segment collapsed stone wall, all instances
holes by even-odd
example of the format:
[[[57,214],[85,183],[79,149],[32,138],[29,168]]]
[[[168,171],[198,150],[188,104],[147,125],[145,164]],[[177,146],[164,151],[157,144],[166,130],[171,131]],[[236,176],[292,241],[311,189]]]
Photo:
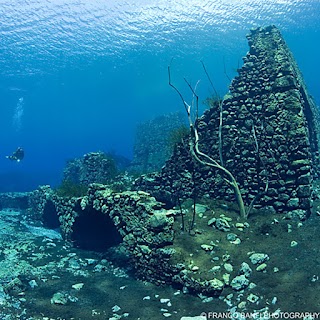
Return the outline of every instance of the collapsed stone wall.
[[[318,109],[308,94],[302,76],[292,55],[276,26],[255,29],[247,36],[250,48],[244,59],[244,63],[231,84],[229,93],[225,96],[221,106],[222,110],[221,142],[219,146],[220,108],[214,103],[197,122],[200,139],[200,150],[220,163],[219,148],[221,148],[223,164],[235,177],[239,184],[246,206],[255,200],[256,208],[266,207],[278,212],[294,211],[301,216],[309,215],[312,204],[312,181],[319,168],[319,122]],[[160,173],[142,177],[136,181],[136,187],[149,192],[163,201],[174,203],[177,197],[188,197],[195,193],[199,196],[234,200],[233,190],[227,185],[221,172],[195,163],[190,154],[187,141],[177,148]]]
[[[77,245],[73,239],[78,239],[77,232],[83,232],[82,237],[90,229],[88,223],[83,230],[77,229],[77,222],[87,216],[87,222],[94,220],[93,212],[97,212],[100,217],[107,216],[117,230],[126,249],[130,253],[138,274],[146,276],[148,274],[152,275],[151,269],[158,272],[158,276],[154,273],[154,278],[159,280],[159,275],[163,278],[173,277],[168,274],[172,268],[165,270],[159,266],[159,259],[162,259],[161,265],[166,265],[166,261],[170,256],[170,250],[167,252],[166,246],[172,244],[174,235],[173,226],[174,220],[172,216],[173,210],[167,211],[162,208],[162,204],[146,193],[141,191],[114,193],[107,186],[99,184],[91,184],[85,197],[60,197],[48,186],[43,186],[33,192],[30,196],[29,202],[30,206],[30,211],[36,219],[42,220],[44,225],[48,225],[48,221],[52,221],[55,215],[58,219],[58,225],[64,238]],[[100,224],[94,221],[94,232],[96,232]],[[104,232],[111,239],[111,236],[105,228]],[[145,274],[146,269],[150,271]],[[92,239],[97,235],[93,234]],[[159,271],[161,268],[164,273]],[[166,254],[167,258],[163,258]]]
[[[201,144],[199,148],[219,162],[219,128],[222,134],[222,142],[221,146],[223,165],[235,175],[247,204],[260,195],[256,207],[268,207],[278,212],[297,211],[302,218],[309,214],[312,203],[312,180],[319,167],[318,158],[318,117],[316,107],[308,95],[300,73],[280,33],[274,26],[253,30],[248,37],[250,48],[244,60],[244,64],[230,86],[230,91],[225,97],[222,104],[223,121],[220,129],[219,108],[214,102],[197,123]],[[215,280],[196,280],[186,270],[186,264],[177,262],[174,246],[174,216],[178,213],[174,210],[165,210],[158,199],[173,203],[179,198],[195,195],[233,200],[233,192],[225,182],[220,172],[201,165],[194,161],[189,152],[188,137],[183,142],[176,147],[173,154],[161,172],[143,176],[135,182],[137,188],[150,191],[157,199],[143,191],[112,192],[106,185],[90,184],[87,195],[80,197],[61,197],[48,186],[41,187],[30,195],[31,213],[50,227],[60,227],[64,237],[77,245],[83,237],[88,243],[100,230],[108,236],[102,239],[105,249],[121,242],[129,254],[139,276],[144,279],[159,283],[178,284],[199,293],[214,294],[221,292],[224,285]],[[87,172],[99,172],[99,167],[93,160]],[[90,182],[84,177],[82,181]]]
[[[123,250],[128,254],[131,265],[135,268],[136,274],[139,278],[159,284],[177,285],[197,293],[212,295],[220,294],[224,286],[221,281],[213,280],[211,274],[209,279],[194,279],[186,262],[181,259],[173,244],[175,235],[174,226],[174,215],[180,215],[179,211],[163,209],[163,204],[155,200],[155,198],[142,191],[129,191],[118,193],[112,192],[106,185],[98,184],[90,184],[87,196],[79,197],[60,197],[48,186],[43,186],[30,194],[30,212],[35,218],[43,221],[44,225],[61,229],[62,235],[74,245],[86,249],[89,249],[81,245],[91,241],[98,248],[90,247],[91,250],[101,249],[105,252],[108,248],[118,245],[118,249]],[[51,223],[58,220],[58,225]],[[99,229],[103,232],[99,235]],[[79,239],[84,242],[80,243]],[[82,224],[82,228],[78,227]]]
[[[135,138],[133,159],[130,167],[130,171],[140,173],[144,173],[156,171],[159,171],[161,168],[170,157],[173,149],[173,144],[175,143],[175,139],[179,134],[179,129],[185,128],[186,120],[182,113],[173,113],[160,116],[154,119],[140,124],[137,128]]]
[[[65,169],[64,168],[63,178],[65,181],[69,181],[78,184],[88,185],[91,183],[105,183],[115,176],[117,169],[115,161],[112,157],[108,155],[103,152],[91,152],[86,154],[81,158],[74,159],[68,162]]]

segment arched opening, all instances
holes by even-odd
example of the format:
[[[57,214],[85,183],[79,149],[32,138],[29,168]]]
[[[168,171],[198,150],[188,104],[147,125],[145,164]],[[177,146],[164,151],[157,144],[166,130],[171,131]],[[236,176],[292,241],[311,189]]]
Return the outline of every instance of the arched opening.
[[[76,219],[73,225],[71,239],[76,247],[87,250],[102,252],[113,246],[120,244],[122,242],[122,238],[116,227],[114,225],[112,220],[107,213],[105,214],[92,208],[86,208]]]

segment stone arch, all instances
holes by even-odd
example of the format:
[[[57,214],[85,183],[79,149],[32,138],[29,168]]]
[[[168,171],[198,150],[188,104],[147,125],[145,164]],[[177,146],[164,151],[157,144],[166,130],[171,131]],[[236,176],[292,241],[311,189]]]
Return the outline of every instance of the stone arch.
[[[71,234],[70,239],[76,247],[87,250],[97,251],[101,252],[106,250],[111,247],[119,244],[122,242],[122,238],[120,234],[109,215],[95,209],[91,207],[87,207],[86,209],[82,211],[76,219],[73,225]]]

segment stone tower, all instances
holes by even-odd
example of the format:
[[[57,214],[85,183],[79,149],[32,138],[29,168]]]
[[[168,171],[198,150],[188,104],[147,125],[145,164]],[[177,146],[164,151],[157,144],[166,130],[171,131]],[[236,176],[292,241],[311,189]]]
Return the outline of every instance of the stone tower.
[[[312,183],[319,167],[318,151],[319,147],[319,119],[317,107],[308,94],[303,78],[294,59],[279,30],[274,26],[255,29],[247,36],[250,48],[244,59],[244,63],[231,83],[229,92],[224,98],[220,106],[213,101],[212,105],[197,122],[200,139],[200,150],[224,165],[235,177],[239,185],[246,205],[254,204],[255,208],[266,208],[278,212],[293,212],[303,218],[309,215],[312,204]],[[141,178],[137,183],[138,187],[150,192],[160,200],[174,203],[177,197],[189,197],[196,193],[198,197],[207,197],[234,200],[234,195],[220,171],[200,165],[193,160],[190,154],[187,141],[183,141],[175,151],[160,173]],[[220,110],[223,118],[220,123]],[[222,134],[219,141],[219,130]]]

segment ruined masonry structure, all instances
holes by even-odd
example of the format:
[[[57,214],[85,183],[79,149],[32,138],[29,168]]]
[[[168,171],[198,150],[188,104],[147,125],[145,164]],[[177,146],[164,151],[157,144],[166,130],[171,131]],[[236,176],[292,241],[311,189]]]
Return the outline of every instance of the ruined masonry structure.
[[[221,149],[219,143],[220,107],[214,102],[197,123],[201,142],[200,149],[220,162],[231,171],[237,179],[247,205],[254,201],[256,209],[266,208],[272,212],[289,213],[303,219],[309,215],[312,204],[312,181],[319,169],[318,152],[318,119],[317,108],[309,97],[301,75],[291,54],[277,29],[273,26],[253,30],[248,37],[250,47],[238,76],[234,79],[222,104]],[[116,245],[126,253],[140,278],[160,284],[172,284],[196,293],[207,295],[219,295],[229,280],[223,282],[210,272],[203,277],[195,278],[195,274],[190,268],[190,253],[186,258],[177,244],[174,223],[181,211],[168,208],[182,198],[196,196],[234,200],[234,193],[225,182],[220,172],[194,162],[189,152],[187,136],[174,150],[173,154],[159,173],[145,175],[136,181],[136,191],[114,192],[106,184],[90,183],[86,196],[79,197],[61,197],[48,186],[43,186],[28,195],[31,215],[50,228],[61,228],[62,235],[76,246],[84,249],[106,251]],[[98,153],[87,155],[84,160],[73,163],[65,174],[77,178],[76,182],[86,183],[93,182],[103,176],[110,166],[95,166],[106,159]],[[5,206],[10,199],[5,198],[3,202]],[[213,229],[208,224],[209,232]]]
[[[65,181],[69,181],[76,184],[87,185],[91,183],[107,183],[110,179],[114,177],[116,173],[116,167],[115,162],[112,157],[108,155],[103,152],[99,151],[100,152],[91,152],[84,155],[83,158],[77,158],[73,160],[68,161],[67,165],[63,173],[63,178]]]
[[[135,138],[133,160],[130,169],[131,172],[146,173],[160,170],[161,168],[170,157],[172,153],[174,143],[178,136],[179,130],[186,128],[186,120],[184,114],[182,113],[173,113],[156,117],[155,119],[142,123],[138,126]]]
[[[33,192],[30,196],[30,211],[34,218],[43,221],[44,225],[50,228],[60,227],[64,238],[72,242],[74,246],[86,249],[105,252],[112,246],[120,245],[122,249],[117,249],[130,255],[130,263],[135,267],[137,277],[159,284],[166,284],[184,286],[195,292],[211,295],[217,295],[222,291],[223,285],[220,281],[204,279],[194,279],[181,259],[172,245],[174,240],[174,218],[179,212],[175,210],[165,210],[162,203],[157,202],[153,197],[142,191],[115,193],[105,185],[99,184],[90,184],[87,196],[79,197],[60,197],[48,186],[43,186]]]
[[[253,201],[256,208],[267,208],[274,212],[290,212],[303,218],[309,215],[312,204],[312,181],[319,167],[318,153],[319,147],[319,120],[317,107],[309,96],[301,74],[293,57],[278,29],[274,25],[269,27],[255,29],[247,36],[250,48],[244,59],[244,64],[230,86],[230,92],[224,97],[222,108],[221,147],[223,164],[235,177],[240,186],[246,206]],[[137,183],[137,187],[150,192],[159,200],[174,203],[178,197],[192,196],[195,191],[198,196],[216,198],[234,201],[234,193],[224,180],[220,172],[195,163],[190,155],[186,141],[180,145],[160,173],[141,178]],[[200,137],[200,150],[209,155],[220,163],[219,150],[219,107],[212,102],[212,107],[204,113],[197,123]]]

